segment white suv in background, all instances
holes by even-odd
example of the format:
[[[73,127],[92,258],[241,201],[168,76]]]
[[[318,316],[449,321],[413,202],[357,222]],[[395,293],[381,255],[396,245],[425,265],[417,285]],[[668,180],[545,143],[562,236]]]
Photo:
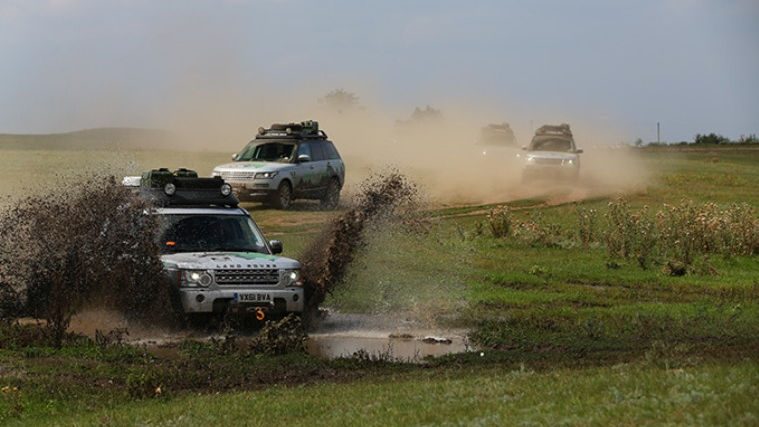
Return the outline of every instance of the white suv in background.
[[[301,123],[273,124],[269,129],[259,128],[257,136],[245,146],[243,150],[233,156],[234,162],[217,166],[211,175],[219,176],[231,185],[240,201],[264,202],[280,209],[288,209],[294,199],[319,199],[323,208],[332,209],[338,205],[340,192],[344,184],[345,168],[342,160],[334,145],[323,131],[319,130],[317,121],[306,121]]]

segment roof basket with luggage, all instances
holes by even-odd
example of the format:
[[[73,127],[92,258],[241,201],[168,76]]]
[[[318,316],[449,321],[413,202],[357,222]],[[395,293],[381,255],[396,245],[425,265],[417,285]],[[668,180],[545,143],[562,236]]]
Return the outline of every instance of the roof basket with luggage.
[[[535,135],[562,135],[571,137],[572,135],[569,124],[563,123],[559,125],[544,125],[536,130]]]
[[[260,127],[256,136],[256,139],[274,138],[293,138],[297,139],[310,138],[326,139],[327,135],[324,131],[320,130],[318,122],[314,120],[308,120],[297,123],[276,123],[271,125],[268,129]]]

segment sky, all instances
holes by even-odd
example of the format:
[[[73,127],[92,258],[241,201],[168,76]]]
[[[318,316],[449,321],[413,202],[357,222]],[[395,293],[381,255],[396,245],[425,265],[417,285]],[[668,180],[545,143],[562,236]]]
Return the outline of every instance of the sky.
[[[408,115],[417,106],[481,110],[520,124],[580,120],[614,130],[621,140],[656,140],[656,123],[660,121],[663,141],[692,140],[696,133],[716,132],[732,138],[759,133],[759,0],[412,1],[196,0],[0,0],[0,133],[49,133],[96,127],[125,126],[167,128],[182,122],[176,119],[235,109],[252,116],[280,104],[314,104],[317,97],[339,87],[356,93],[369,107],[389,110]]]

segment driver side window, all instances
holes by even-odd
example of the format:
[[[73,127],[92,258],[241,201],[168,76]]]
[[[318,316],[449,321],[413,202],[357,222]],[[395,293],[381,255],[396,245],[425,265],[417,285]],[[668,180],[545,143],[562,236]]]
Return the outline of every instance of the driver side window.
[[[311,147],[309,143],[303,143],[299,146],[297,155],[298,157],[305,154],[306,155],[313,159],[312,153],[311,151]]]

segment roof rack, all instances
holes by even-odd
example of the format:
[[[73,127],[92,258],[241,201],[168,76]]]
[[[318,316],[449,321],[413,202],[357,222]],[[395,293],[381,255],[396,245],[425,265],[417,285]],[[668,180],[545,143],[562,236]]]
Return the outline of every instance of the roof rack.
[[[562,135],[571,137],[572,135],[569,124],[563,123],[559,125],[544,125],[539,128],[535,131],[535,135]]]
[[[479,143],[487,145],[516,145],[516,138],[513,131],[508,123],[505,122],[501,124],[489,124],[481,129],[480,134]]]
[[[236,207],[239,203],[237,197],[233,194],[231,186],[220,177],[200,178],[195,171],[183,168],[178,169],[172,172],[167,168],[160,168],[143,172],[142,177],[125,177],[122,182],[125,186],[134,188],[136,193],[148,199],[161,206],[225,206]]]
[[[255,139],[283,138],[302,139],[326,139],[328,136],[324,131],[320,130],[318,122],[313,120],[309,120],[297,123],[272,124],[268,129],[260,127]]]

